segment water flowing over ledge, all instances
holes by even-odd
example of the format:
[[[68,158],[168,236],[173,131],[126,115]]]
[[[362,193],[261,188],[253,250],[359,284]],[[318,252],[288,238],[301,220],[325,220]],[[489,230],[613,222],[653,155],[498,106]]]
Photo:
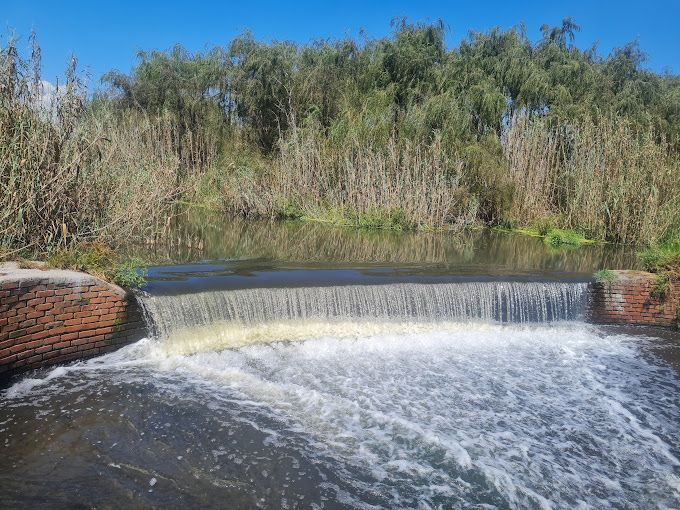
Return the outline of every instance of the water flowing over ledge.
[[[289,288],[263,288],[210,292],[168,296],[145,295],[140,298],[158,337],[167,337],[178,330],[227,321],[242,324],[260,324],[275,321],[302,320],[365,319],[430,320],[477,320],[524,323],[579,319],[584,312],[587,283],[537,282],[465,282],[441,284],[400,284]]]

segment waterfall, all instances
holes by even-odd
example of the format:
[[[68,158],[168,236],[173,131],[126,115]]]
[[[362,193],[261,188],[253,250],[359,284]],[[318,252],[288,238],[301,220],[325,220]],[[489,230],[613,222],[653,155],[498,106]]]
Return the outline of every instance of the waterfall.
[[[578,319],[583,311],[587,284],[556,282],[465,282],[461,283],[426,284],[404,283],[394,284],[288,288],[258,288],[175,295],[143,295],[141,300],[157,336],[163,338],[178,330],[226,322],[253,325],[276,321],[310,321],[392,319],[405,321],[447,320],[475,320],[510,322],[542,322]]]

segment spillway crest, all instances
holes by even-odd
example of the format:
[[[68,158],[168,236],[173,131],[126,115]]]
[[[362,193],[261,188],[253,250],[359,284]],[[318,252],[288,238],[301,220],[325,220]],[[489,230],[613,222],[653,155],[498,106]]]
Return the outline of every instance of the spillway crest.
[[[178,330],[226,321],[249,325],[253,325],[276,321],[325,320],[351,319],[356,320],[387,319],[422,321],[427,320],[479,320],[520,323],[578,319],[583,312],[587,284],[556,282],[465,282],[461,283],[429,284],[401,283],[397,284],[286,288],[261,288],[174,295],[147,295],[141,299],[158,337],[167,336]]]

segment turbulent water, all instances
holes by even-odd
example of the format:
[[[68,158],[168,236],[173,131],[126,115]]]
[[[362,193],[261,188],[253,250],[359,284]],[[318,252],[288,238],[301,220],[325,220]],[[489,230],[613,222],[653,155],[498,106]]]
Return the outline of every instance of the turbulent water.
[[[148,298],[147,306],[161,332],[159,339],[146,340],[98,359],[49,371],[19,381],[0,395],[0,501],[4,507],[49,507],[79,504],[102,507],[420,508],[680,508],[680,377],[656,353],[659,346],[672,347],[657,338],[579,323],[583,288],[577,284],[503,284],[321,288],[256,291]]]

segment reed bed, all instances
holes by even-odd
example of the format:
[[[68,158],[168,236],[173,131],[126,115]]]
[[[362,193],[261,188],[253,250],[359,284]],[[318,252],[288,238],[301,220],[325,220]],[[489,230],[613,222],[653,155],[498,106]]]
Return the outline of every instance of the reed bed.
[[[165,227],[175,208],[175,201],[184,194],[214,156],[216,144],[196,133],[188,133],[170,116],[152,116],[133,111],[118,111],[105,107],[95,108],[88,103],[85,89],[75,71],[75,61],[70,68],[65,86],[47,92],[39,76],[39,54],[34,51],[32,63],[22,62],[12,42],[4,53],[0,92],[0,254],[9,257],[19,254],[40,255],[87,241],[97,240],[113,244],[155,235]],[[178,154],[177,147],[180,136],[186,140],[184,154]]]
[[[384,147],[378,148],[355,139],[338,150],[316,133],[300,129],[293,129],[291,136],[282,143],[279,155],[270,167],[259,175],[239,175],[225,190],[226,202],[232,210],[258,216],[300,217],[320,221],[364,227],[403,229],[431,228],[436,229],[459,230],[475,221],[477,203],[460,183],[463,165],[462,161],[447,156],[438,138],[429,144],[418,144],[391,136]]]
[[[680,170],[677,78],[644,71],[636,47],[626,47],[601,60],[566,43],[574,24],[566,18],[562,26],[545,32],[542,41],[532,42],[518,29],[473,34],[454,49],[446,49],[443,25],[397,23],[392,36],[359,44],[348,40],[300,46],[287,43],[261,43],[244,33],[226,47],[193,54],[176,45],[168,51],[139,52],[139,61],[129,75],[112,70],[101,78],[110,88],[89,96],[72,60],[62,87],[50,88],[40,78],[40,50],[33,36],[30,57],[22,60],[13,39],[0,52],[0,258],[23,253],[45,254],[83,242],[100,241],[113,246],[133,240],[156,245],[172,234],[171,222],[185,201],[220,204],[227,215],[273,219],[300,218],[335,224],[378,229],[460,231],[471,225],[532,227],[544,234],[552,229],[577,231],[572,237],[636,244],[652,244],[677,238],[680,233]],[[652,97],[629,97],[626,92],[651,84]],[[572,75],[553,65],[557,57],[586,75]]]
[[[680,226],[680,162],[672,146],[665,139],[655,140],[651,130],[641,131],[632,127],[626,119],[603,117],[597,124],[587,120],[579,125],[566,124],[551,128],[543,119],[533,119],[525,115],[513,118],[503,140],[504,151],[508,160],[508,176],[514,187],[512,206],[508,215],[520,224],[529,225],[540,223],[547,218],[563,227],[580,230],[590,238],[637,244],[658,241]]]

